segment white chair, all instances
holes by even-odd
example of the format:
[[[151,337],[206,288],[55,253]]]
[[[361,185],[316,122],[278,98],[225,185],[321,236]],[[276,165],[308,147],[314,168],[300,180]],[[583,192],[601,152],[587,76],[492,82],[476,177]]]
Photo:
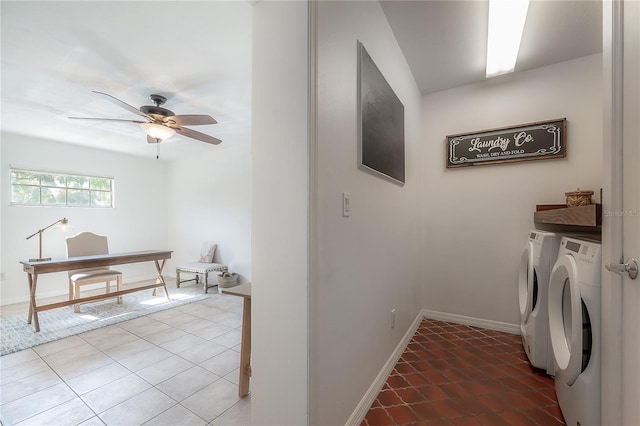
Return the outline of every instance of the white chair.
[[[69,300],[80,298],[80,288],[82,285],[106,282],[106,293],[110,293],[110,283],[115,280],[118,292],[122,289],[122,273],[106,267],[91,268],[69,271]],[[89,232],[83,232],[73,236],[66,238],[67,253],[67,257],[73,257],[108,254],[108,244],[107,237]],[[80,312],[80,304],[74,304],[74,312]],[[122,303],[122,296],[117,297],[117,303]]]
[[[176,287],[179,288],[181,283],[192,281],[199,283],[199,275],[203,275],[203,281],[204,293],[208,293],[208,289],[218,284],[208,285],[208,276],[210,272],[218,271],[223,272],[228,270],[226,265],[212,262],[217,246],[217,244],[205,242],[202,247],[200,257],[198,262],[185,263],[176,266]],[[195,277],[187,280],[181,280],[181,273],[186,273],[184,272],[195,274]]]

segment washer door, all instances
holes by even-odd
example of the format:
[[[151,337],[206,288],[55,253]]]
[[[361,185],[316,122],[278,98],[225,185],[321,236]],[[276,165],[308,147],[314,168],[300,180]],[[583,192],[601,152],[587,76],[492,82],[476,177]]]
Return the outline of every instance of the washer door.
[[[526,323],[533,308],[533,304],[534,290],[537,292],[537,278],[533,266],[533,253],[534,251],[533,244],[528,240],[521,254],[521,256],[518,279],[519,302],[519,306],[522,324]]]
[[[574,258],[570,255],[563,255],[556,263],[552,271],[549,286],[549,333],[554,356],[556,380],[561,380],[571,386],[582,371],[583,328],[582,319],[582,302],[578,283],[577,266]]]

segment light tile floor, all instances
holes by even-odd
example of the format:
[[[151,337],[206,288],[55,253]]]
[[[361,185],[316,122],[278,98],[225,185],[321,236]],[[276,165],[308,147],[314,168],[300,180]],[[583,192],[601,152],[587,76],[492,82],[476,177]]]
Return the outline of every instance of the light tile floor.
[[[0,357],[0,419],[3,426],[20,425],[168,425],[251,425],[251,396],[238,398],[238,389],[242,303],[241,298],[213,293],[210,298],[63,339]],[[27,311],[24,307],[3,307],[2,315]]]

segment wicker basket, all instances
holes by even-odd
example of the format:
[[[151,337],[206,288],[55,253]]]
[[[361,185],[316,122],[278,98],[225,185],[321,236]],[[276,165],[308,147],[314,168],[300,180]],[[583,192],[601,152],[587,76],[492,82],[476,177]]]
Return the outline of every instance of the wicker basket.
[[[578,191],[566,192],[565,194],[567,207],[572,207],[583,206],[592,204],[592,200],[591,198],[594,192],[589,190],[585,191],[581,191],[578,187]]]
[[[222,274],[217,276],[218,282],[218,287],[225,288],[234,287],[238,282],[238,274],[236,273],[225,273],[227,274]]]

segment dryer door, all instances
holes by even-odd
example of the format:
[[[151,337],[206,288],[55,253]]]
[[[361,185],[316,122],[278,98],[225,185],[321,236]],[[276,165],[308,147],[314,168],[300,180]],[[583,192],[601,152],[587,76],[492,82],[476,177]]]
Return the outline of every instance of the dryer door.
[[[534,248],[531,241],[527,241],[521,255],[518,279],[519,305],[522,324],[526,323],[533,308],[533,304],[534,290],[537,291],[537,282],[537,278],[535,275],[533,264],[533,258]]]
[[[582,360],[582,334],[583,330],[582,323],[582,305],[578,281],[577,266],[573,256],[565,254],[558,259],[552,271],[549,286],[549,330],[554,359],[556,380],[561,380],[571,386],[581,372]]]

